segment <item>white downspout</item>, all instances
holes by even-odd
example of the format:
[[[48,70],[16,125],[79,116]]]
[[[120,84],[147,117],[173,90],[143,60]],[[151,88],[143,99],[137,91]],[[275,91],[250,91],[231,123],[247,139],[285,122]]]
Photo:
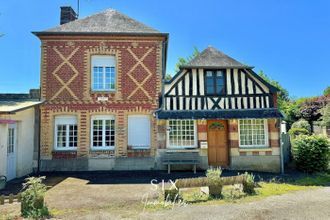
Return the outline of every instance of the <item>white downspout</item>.
[[[281,170],[281,174],[284,174],[284,161],[283,152],[284,154],[283,150],[283,146],[282,133],[281,129],[282,119],[278,119],[280,120],[279,122],[281,123],[279,123],[280,143],[280,162]]]

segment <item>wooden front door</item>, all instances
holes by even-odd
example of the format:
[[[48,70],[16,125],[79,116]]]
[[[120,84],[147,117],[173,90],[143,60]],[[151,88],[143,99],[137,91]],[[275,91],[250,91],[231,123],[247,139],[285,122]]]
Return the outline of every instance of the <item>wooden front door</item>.
[[[210,166],[218,166],[227,167],[229,163],[228,156],[228,130],[227,121],[225,120],[209,120],[207,121],[208,131],[208,161]]]

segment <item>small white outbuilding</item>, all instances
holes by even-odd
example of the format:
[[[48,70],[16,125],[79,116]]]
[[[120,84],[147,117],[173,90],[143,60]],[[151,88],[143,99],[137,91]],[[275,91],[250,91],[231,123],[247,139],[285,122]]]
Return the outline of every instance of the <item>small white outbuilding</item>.
[[[33,172],[33,168],[37,166],[39,139],[39,104],[41,103],[39,100],[38,90],[31,90],[29,94],[0,94],[0,176],[3,175],[7,177],[7,181],[27,175]]]

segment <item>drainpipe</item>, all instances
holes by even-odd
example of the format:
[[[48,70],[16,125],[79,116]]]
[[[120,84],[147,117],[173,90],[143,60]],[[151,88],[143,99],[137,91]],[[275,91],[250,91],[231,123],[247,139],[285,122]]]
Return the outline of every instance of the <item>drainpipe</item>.
[[[164,94],[165,88],[165,84],[166,66],[166,60],[167,52],[168,36],[166,36],[166,37],[162,44],[162,70],[161,87],[161,103],[162,103],[156,111],[155,114],[156,116],[156,112],[157,112],[163,109],[165,99]]]
[[[41,136],[40,138],[41,132],[40,133],[41,127],[41,115],[40,106],[38,106],[38,119],[39,117],[38,126],[38,149],[37,164],[37,174],[41,173],[40,172],[40,157],[41,143],[40,145],[41,141]]]
[[[280,141],[279,139],[280,143],[280,162],[281,170],[281,174],[284,174],[284,164],[283,145],[282,134],[281,129],[282,119],[279,119],[279,123],[280,127],[279,125]]]

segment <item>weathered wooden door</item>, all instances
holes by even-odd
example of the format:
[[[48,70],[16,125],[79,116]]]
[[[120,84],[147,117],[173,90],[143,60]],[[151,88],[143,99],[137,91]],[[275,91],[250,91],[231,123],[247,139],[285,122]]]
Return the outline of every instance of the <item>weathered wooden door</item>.
[[[225,120],[208,120],[207,124],[208,128],[208,161],[210,166],[218,166],[227,167],[229,163],[228,154],[228,130],[227,121]]]
[[[17,134],[16,129],[16,124],[9,124],[8,133],[7,152],[7,179],[8,181],[13,179],[16,178],[16,138]]]

